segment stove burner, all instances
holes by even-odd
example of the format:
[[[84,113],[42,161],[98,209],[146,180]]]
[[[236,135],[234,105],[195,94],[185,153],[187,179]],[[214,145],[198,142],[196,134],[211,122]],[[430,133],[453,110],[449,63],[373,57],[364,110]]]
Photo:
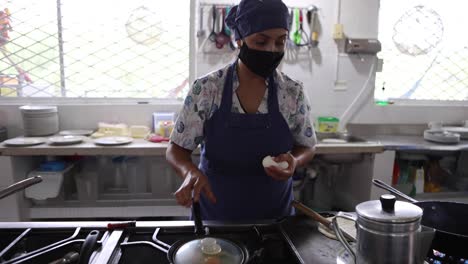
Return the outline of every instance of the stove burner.
[[[150,225],[132,226],[109,230],[104,223],[98,223],[91,228],[85,224],[76,228],[72,225],[64,225],[65,227],[51,223],[44,226],[28,228],[6,228],[0,229],[0,264],[15,264],[24,263],[28,264],[77,263],[78,258],[84,257],[89,258],[89,264],[144,264],[148,263],[169,264],[168,255],[175,249],[178,241],[185,241],[197,238],[192,225]],[[275,224],[245,225],[227,225],[220,224],[207,227],[207,236],[212,237],[219,237],[233,242],[241,247],[247,264],[290,264],[303,263],[294,247],[280,225]]]
[[[0,263],[4,264],[17,263],[49,263],[59,259],[62,259],[66,256],[73,259],[77,259],[74,253],[80,252],[80,249],[85,240],[84,237],[90,232],[78,227],[70,234],[71,230],[34,230],[30,228],[22,231],[17,229],[16,232],[6,232],[3,230],[0,231],[0,237],[2,237],[0,244]]]
[[[254,226],[252,227],[238,228],[232,229],[225,227],[221,228],[215,227],[210,227],[207,234],[211,237],[217,237],[233,241],[247,249],[247,263],[252,264],[261,264],[265,263],[272,264],[280,264],[297,263],[299,262],[289,248],[287,243],[278,230],[273,229],[269,230]],[[156,228],[150,236],[149,232],[141,233],[128,234],[120,245],[122,252],[119,263],[170,263],[168,257],[171,253],[171,247],[178,247],[177,241],[194,238],[193,227],[189,227],[182,230],[179,228],[175,229],[167,228],[166,229]]]
[[[444,253],[440,252],[436,250],[432,250],[428,255],[426,259],[427,262],[431,264],[468,264],[468,259],[459,257],[450,256]]]

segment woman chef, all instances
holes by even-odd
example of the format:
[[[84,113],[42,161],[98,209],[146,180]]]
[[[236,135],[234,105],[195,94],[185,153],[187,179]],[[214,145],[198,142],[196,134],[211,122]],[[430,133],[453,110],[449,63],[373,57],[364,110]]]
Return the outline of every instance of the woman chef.
[[[310,115],[310,107],[305,95],[302,85],[276,69],[284,55],[285,42],[288,37],[288,9],[281,0],[243,0],[232,9],[226,19],[226,23],[235,33],[235,37],[240,49],[238,59],[231,64],[196,80],[185,100],[183,108],[178,117],[166,155],[168,161],[184,181],[175,193],[176,200],[181,205],[188,207],[192,205],[192,192],[195,201],[199,201],[203,220],[240,221],[274,219],[293,214],[290,204],[293,198],[292,185],[292,177],[296,168],[306,165],[313,157],[316,138]],[[262,159],[267,156],[272,156],[275,162],[287,161],[287,169],[276,166],[262,167]],[[201,143],[201,159],[198,167],[191,161],[191,153]]]

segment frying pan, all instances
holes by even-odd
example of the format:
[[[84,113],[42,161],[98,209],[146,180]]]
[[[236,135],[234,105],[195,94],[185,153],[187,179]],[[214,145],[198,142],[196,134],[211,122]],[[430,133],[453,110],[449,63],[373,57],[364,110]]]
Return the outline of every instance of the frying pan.
[[[200,240],[204,238],[213,238],[224,241],[224,242],[237,249],[241,260],[236,263],[243,264],[248,263],[248,251],[246,247],[234,241],[227,239],[214,236],[208,236],[203,233],[205,233],[200,213],[200,206],[198,202],[192,201],[192,214],[194,221],[195,226],[194,230],[195,236],[175,242],[169,249],[167,256],[170,263],[175,264],[181,263],[181,260],[178,261],[177,255],[181,256],[180,255],[183,248],[190,243]],[[220,257],[220,261],[215,259],[211,262],[216,263],[224,263]],[[205,259],[205,262],[211,263],[210,262]],[[183,257],[181,258],[178,259],[188,259]],[[233,263],[232,261],[228,263]]]
[[[218,264],[229,263],[244,264],[251,263],[255,260],[255,256],[250,257],[248,249],[242,244],[230,239],[225,238],[221,236],[206,235],[200,215],[200,208],[198,202],[192,202],[192,215],[194,219],[195,228],[194,229],[194,235],[188,237],[177,241],[171,245],[165,243],[156,238],[160,229],[158,227],[152,237],[152,242],[146,241],[126,241],[120,244],[123,248],[130,246],[149,246],[166,253],[168,261],[172,264],[186,263],[194,263],[192,264],[203,263],[207,264],[214,263]],[[202,245],[202,238],[214,238],[220,246],[221,252],[211,255],[207,254],[201,249]],[[202,262],[197,262],[196,258],[204,258]],[[187,262],[187,256],[189,256],[190,261]],[[239,256],[236,261],[234,256]],[[233,251],[238,254],[232,254],[232,250]]]
[[[432,243],[431,248],[454,257],[468,258],[468,204],[454,202],[438,201],[417,201],[385,183],[377,179],[373,179],[373,184],[380,188],[384,189],[422,208],[423,212],[422,220],[421,224],[436,229],[435,236]]]

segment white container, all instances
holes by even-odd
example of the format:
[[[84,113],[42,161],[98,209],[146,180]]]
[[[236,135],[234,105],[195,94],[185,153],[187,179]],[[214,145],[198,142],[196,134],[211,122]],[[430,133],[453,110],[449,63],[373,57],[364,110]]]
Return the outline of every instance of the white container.
[[[57,106],[32,106],[26,105],[19,108],[21,111],[23,121],[23,125],[25,136],[43,136],[55,134],[59,131],[59,124]]]
[[[94,157],[89,157],[81,162],[81,166],[78,166],[74,173],[74,177],[78,199],[78,200],[83,202],[88,201],[96,201],[98,198],[98,176],[99,178],[97,167],[97,159]]]
[[[182,182],[181,178],[176,176],[172,169],[167,164],[163,162],[162,158],[155,158],[153,162],[149,164],[150,168],[150,173],[148,174],[151,178],[151,191],[154,198],[161,199],[172,199],[174,193],[179,187]]]
[[[51,198],[55,198],[59,196],[64,180],[64,176],[74,165],[68,165],[64,170],[60,171],[31,171],[28,175],[28,177],[41,176],[43,181],[26,189],[25,190],[25,196],[32,199],[37,200],[45,200]]]
[[[139,157],[132,157],[127,160],[127,180],[129,191],[129,193],[145,193],[149,192],[148,188],[149,189],[147,177],[148,171],[147,173],[146,159]]]
[[[86,171],[88,172],[84,172],[75,174],[74,178],[76,186],[78,198],[78,200],[83,201],[96,201],[98,197],[97,188],[97,180],[98,176],[97,172]]]
[[[146,126],[138,125],[132,125],[134,126],[130,126],[130,133],[131,137],[136,138],[145,138],[150,132],[150,128]]]
[[[171,112],[162,112],[158,113],[153,113],[153,127],[155,134],[165,137],[169,137],[172,132],[174,125],[175,113]]]

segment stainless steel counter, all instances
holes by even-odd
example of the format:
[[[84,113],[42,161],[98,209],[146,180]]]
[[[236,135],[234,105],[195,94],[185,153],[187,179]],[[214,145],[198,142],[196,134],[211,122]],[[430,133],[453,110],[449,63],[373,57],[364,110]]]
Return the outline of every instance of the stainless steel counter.
[[[439,151],[460,151],[468,149],[468,140],[462,140],[457,144],[444,144],[432,142],[426,140],[421,136],[415,136],[393,135],[379,135],[377,136],[369,137],[368,140],[380,142],[384,147],[385,150],[416,150]]]

